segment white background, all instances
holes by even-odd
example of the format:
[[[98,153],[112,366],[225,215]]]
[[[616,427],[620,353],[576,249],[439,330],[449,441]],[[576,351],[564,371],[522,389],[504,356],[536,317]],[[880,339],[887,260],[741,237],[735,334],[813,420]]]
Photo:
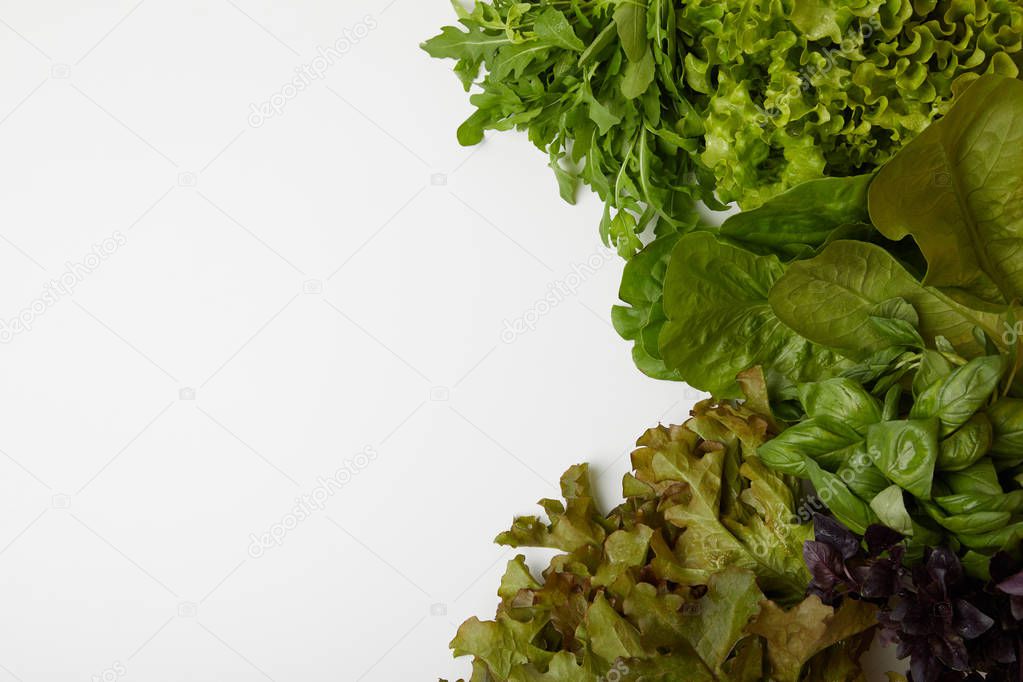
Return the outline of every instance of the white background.
[[[517,513],[532,512],[569,464],[590,460],[609,494],[616,490],[631,445],[647,426],[683,419],[697,395],[685,387],[643,379],[608,323],[622,264],[599,249],[597,202],[565,206],[541,155],[520,134],[494,136],[476,151],[457,147],[454,128],[471,110],[449,64],[430,60],[417,46],[454,15],[443,0],[354,0],[290,3],[283,0],[4,1],[0,3],[0,206],[0,319],[11,320],[36,303],[28,331],[9,326],[0,358],[0,681],[48,682],[98,679],[302,682],[455,678],[469,670],[446,649],[459,623],[470,615],[492,617],[506,552],[491,543]],[[377,457],[259,559],[249,555],[250,539],[283,522],[301,496],[368,447]],[[250,105],[267,101],[347,30],[376,25],[324,74],[260,126],[250,125]],[[72,294],[42,299],[44,288],[115,233],[126,241],[87,274],[79,268]],[[503,343],[504,321],[533,315],[552,284],[572,290],[525,334]]]

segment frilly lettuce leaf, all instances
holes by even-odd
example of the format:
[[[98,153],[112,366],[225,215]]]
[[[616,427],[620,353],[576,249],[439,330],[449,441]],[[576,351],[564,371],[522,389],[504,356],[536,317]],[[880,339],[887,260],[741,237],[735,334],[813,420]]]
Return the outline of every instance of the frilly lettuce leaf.
[[[685,425],[651,429],[641,438],[633,455],[633,472],[623,479],[624,502],[605,516],[596,507],[585,464],[571,468],[561,480],[565,502],[540,501],[548,518],[519,519],[498,541],[513,546],[556,547],[566,553],[554,557],[540,580],[532,575],[522,554],[509,561],[499,589],[500,603],[494,620],[468,619],[450,644],[456,655],[473,656],[473,682],[579,682],[603,679],[717,682],[791,681],[816,679],[853,680],[849,660],[872,637],[873,607],[856,605],[834,609],[804,595],[810,577],[802,558],[802,543],[813,535],[810,525],[798,523],[796,490],[791,479],[768,471],[753,454],[774,430],[774,417],[751,408],[766,404],[763,376],[751,371],[741,381],[754,397],[750,406],[734,402],[702,402]],[[817,678],[800,672],[812,668]]]

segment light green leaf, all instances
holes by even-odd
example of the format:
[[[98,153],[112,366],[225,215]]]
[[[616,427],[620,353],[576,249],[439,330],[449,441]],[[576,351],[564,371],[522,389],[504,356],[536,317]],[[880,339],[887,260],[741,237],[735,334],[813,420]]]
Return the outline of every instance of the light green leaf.
[[[707,593],[697,603],[693,613],[700,617],[693,619],[692,627],[686,630],[685,636],[710,670],[719,671],[749,622],[760,610],[760,604],[764,597],[757,585],[754,574],[744,570],[730,568],[713,575],[707,584]]]
[[[834,378],[801,385],[799,389],[800,400],[808,416],[812,419],[823,417],[839,421],[851,427],[860,435],[865,435],[868,426],[881,420],[881,404],[863,388],[861,384],[846,378]]]
[[[585,46],[576,34],[571,24],[561,11],[549,7],[536,18],[534,28],[537,38],[550,45],[578,52],[583,52]]]
[[[622,94],[628,99],[635,99],[643,95],[653,83],[655,75],[655,64],[652,53],[649,49],[639,61],[632,61],[626,66],[623,80],[621,86]]]
[[[739,395],[735,379],[738,373],[757,365],[763,365],[769,384],[792,384],[821,378],[841,368],[843,360],[834,353],[805,339],[779,320],[768,303],[768,294],[786,269],[776,256],[758,256],[732,245],[721,243],[712,234],[696,232],[681,237],[673,250],[665,279],[664,292],[664,311],[668,319],[660,334],[659,347],[666,366],[677,370],[684,381],[697,388],[722,397]]]
[[[899,485],[891,485],[873,498],[870,503],[870,507],[875,513],[882,524],[899,532],[908,537],[913,535],[913,521],[906,509],[903,490]]]
[[[989,302],[1009,303],[1023,299],[1023,175],[1023,82],[997,76],[984,76],[973,82],[945,117],[931,125],[882,169],[870,190],[870,213],[879,230],[894,241],[911,234],[925,255],[929,266],[925,284],[956,289]]]
[[[644,59],[649,47],[649,41],[647,33],[647,2],[635,0],[622,0],[614,13],[614,20],[622,47],[630,61],[637,62]]]
[[[867,189],[874,175],[869,174],[845,178],[825,178],[808,181],[770,199],[757,208],[736,214],[728,218],[720,228],[720,235],[754,250],[775,253],[783,258],[807,255],[808,250],[822,246],[836,229],[842,226],[867,221]]]
[[[936,289],[921,285],[883,248],[862,242],[838,241],[828,245],[817,258],[793,263],[770,292],[771,307],[781,321],[809,340],[830,347],[840,349],[854,357],[863,357],[889,346],[890,338],[875,328],[869,319],[878,305],[893,298],[903,298],[918,312],[923,339],[931,344],[937,336],[944,336],[963,354],[970,356],[982,354],[985,350],[972,334],[975,326],[991,334],[1001,333],[1003,318],[998,313],[975,310],[961,305]]]
[[[943,433],[947,435],[967,422],[992,396],[1004,371],[1004,358],[1000,356],[988,356],[975,359],[956,369],[946,377],[937,381],[918,395],[910,414],[913,419],[936,417],[941,421]]]
[[[929,419],[886,422],[870,426],[867,438],[867,452],[877,468],[891,480],[916,497],[925,500],[930,498],[934,471],[938,455],[938,435],[939,423],[936,418]]]

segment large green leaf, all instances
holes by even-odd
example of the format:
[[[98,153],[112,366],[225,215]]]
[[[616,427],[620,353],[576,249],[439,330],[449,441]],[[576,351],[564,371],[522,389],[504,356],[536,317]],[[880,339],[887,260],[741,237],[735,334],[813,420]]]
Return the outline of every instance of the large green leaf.
[[[841,366],[844,361],[838,355],[809,341],[778,319],[768,302],[768,294],[786,269],[777,256],[759,256],[719,240],[709,233],[696,232],[681,237],[673,250],[664,283],[664,311],[668,320],[660,332],[659,348],[666,365],[678,371],[682,379],[693,386],[719,396],[735,396],[739,394],[735,378],[738,373],[756,365],[762,365],[771,384],[789,384],[817,379]]]
[[[868,222],[867,193],[873,174],[843,178],[824,178],[805,182],[769,200],[759,207],[730,216],[721,226],[719,234],[754,250],[775,253],[782,257],[804,257],[812,254],[812,250],[823,245],[837,228]]]
[[[969,357],[983,354],[985,349],[977,340],[973,330],[978,327],[992,337],[1002,332],[1005,317],[995,309],[977,310],[961,305],[938,289],[922,285],[885,250],[872,244],[841,240],[828,245],[816,258],[793,263],[770,291],[770,304],[778,319],[807,339],[825,346],[838,349],[854,358],[862,358],[890,346],[890,336],[871,320],[878,306],[891,299],[900,298],[912,305],[919,317],[919,330],[929,345],[939,336],[947,338],[960,353]]]
[[[892,240],[912,235],[929,261],[925,284],[953,288],[986,301],[1007,303],[1023,299],[1023,82],[997,76],[984,76],[972,83],[945,118],[931,125],[881,170],[869,193],[870,213],[878,229]]]
[[[647,375],[657,379],[680,380],[678,372],[667,367],[662,360],[658,346],[659,335],[666,318],[662,306],[664,280],[672,251],[679,238],[679,233],[671,233],[655,240],[634,256],[625,266],[619,291],[619,298],[628,305],[614,307],[612,311],[612,323],[621,337],[634,342],[633,359],[638,368]]]

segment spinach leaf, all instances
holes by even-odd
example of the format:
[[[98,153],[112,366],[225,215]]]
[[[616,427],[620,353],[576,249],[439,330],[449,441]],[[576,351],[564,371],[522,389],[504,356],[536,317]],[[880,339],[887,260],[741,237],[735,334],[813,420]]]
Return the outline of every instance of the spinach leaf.
[[[678,381],[682,378],[676,369],[667,367],[661,357],[658,342],[661,330],[667,318],[663,309],[663,297],[664,281],[671,254],[680,235],[676,233],[670,233],[653,241],[625,264],[618,297],[628,305],[612,308],[612,322],[620,337],[634,342],[632,354],[634,362],[643,373],[653,378]]]
[[[870,214],[878,230],[894,241],[911,234],[926,256],[929,266],[924,283],[962,293],[992,303],[1010,303],[1023,299],[1023,113],[1023,82],[996,76],[984,76],[974,81],[945,118],[933,124],[882,168],[869,192]]]
[[[972,330],[978,326],[990,334],[999,334],[1005,318],[997,313],[967,308],[935,288],[923,286],[888,253],[878,246],[861,242],[837,241],[826,247],[818,257],[792,264],[771,290],[769,300],[775,315],[790,328],[806,339],[842,351],[855,358],[862,358],[891,346],[891,337],[875,326],[870,319],[879,305],[897,297],[911,304],[920,318],[920,333],[930,346],[938,335],[945,337],[965,356],[981,355],[985,349],[976,340]]]
[[[762,365],[770,385],[781,386],[816,379],[839,370],[846,363],[836,353],[808,341],[780,321],[768,303],[769,292],[784,272],[784,266],[776,256],[758,256],[733,245],[722,243],[709,233],[695,232],[679,237],[669,262],[664,285],[664,311],[667,318],[659,337],[660,353],[668,367],[677,369],[682,379],[694,387],[722,397],[739,395],[735,377],[740,372],[756,365]]]
[[[869,219],[867,208],[867,190],[874,175],[867,174],[844,178],[825,178],[807,181],[767,201],[759,207],[732,215],[719,228],[719,235],[757,253],[774,253],[784,259],[809,257],[829,240],[836,230],[845,226],[866,223]]]

